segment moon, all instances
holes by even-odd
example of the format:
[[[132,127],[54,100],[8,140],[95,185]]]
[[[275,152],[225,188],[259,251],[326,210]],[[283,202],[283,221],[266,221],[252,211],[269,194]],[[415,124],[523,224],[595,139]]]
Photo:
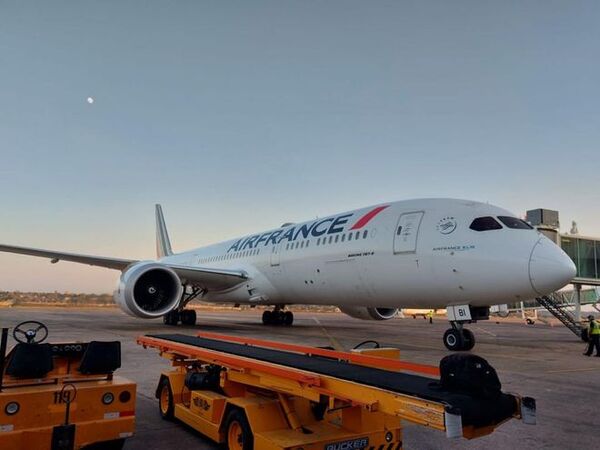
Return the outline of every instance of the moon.
[[[87,97],[87,103],[89,104],[93,104],[94,102],[94,98],[92,97]]]

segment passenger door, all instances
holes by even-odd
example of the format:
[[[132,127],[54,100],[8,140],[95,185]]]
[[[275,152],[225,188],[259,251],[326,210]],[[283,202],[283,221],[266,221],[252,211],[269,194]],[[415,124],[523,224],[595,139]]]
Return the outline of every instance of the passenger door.
[[[415,211],[401,214],[394,234],[394,245],[393,243],[394,254],[412,253],[416,252],[417,241],[419,229],[424,213],[423,211]]]
[[[272,247],[272,249],[270,257],[270,265],[273,266],[279,266],[280,264],[281,250],[282,243],[278,243]]]

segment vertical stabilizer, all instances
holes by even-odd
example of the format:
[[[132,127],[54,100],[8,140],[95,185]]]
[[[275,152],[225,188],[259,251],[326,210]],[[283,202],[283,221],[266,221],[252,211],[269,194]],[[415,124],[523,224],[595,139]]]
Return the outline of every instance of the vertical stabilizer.
[[[162,210],[161,205],[156,204],[156,244],[157,258],[161,258],[167,256],[169,256],[173,254]]]

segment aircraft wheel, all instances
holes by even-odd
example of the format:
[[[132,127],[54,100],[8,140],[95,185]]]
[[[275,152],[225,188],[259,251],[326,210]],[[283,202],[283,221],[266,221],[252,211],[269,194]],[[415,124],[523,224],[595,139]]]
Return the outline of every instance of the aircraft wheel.
[[[464,345],[463,350],[467,351],[472,350],[475,345],[475,337],[472,331],[468,329],[464,328],[463,328],[462,332]]]
[[[244,412],[236,408],[232,410],[228,415],[225,423],[226,429],[226,445],[229,450],[253,450],[253,437],[251,429],[245,414]]]
[[[277,325],[281,325],[284,324],[284,312],[280,310],[278,310],[273,312],[273,324]]]
[[[283,320],[284,325],[288,326],[292,325],[292,324],[294,320],[294,316],[292,312],[291,311],[287,311],[284,313]]]
[[[459,351],[463,349],[464,343],[463,335],[460,331],[453,328],[449,328],[444,334],[443,339],[445,345],[448,350],[453,351]]]
[[[166,325],[176,326],[178,323],[180,319],[180,315],[178,311],[171,311],[169,312],[163,316],[163,323]]]
[[[183,310],[181,313],[181,321],[183,325],[195,325],[197,317],[196,312],[195,310]]]
[[[159,411],[162,418],[166,420],[172,420],[174,416],[174,405],[173,396],[170,384],[168,378],[163,378],[160,385],[159,394]]]
[[[264,325],[268,325],[272,324],[273,320],[273,312],[269,310],[267,310],[263,312],[262,317],[262,321]]]

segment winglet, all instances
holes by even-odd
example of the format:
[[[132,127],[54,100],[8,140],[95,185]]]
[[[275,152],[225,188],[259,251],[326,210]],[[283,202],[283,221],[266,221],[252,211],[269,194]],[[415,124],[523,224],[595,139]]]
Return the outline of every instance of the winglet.
[[[156,204],[156,245],[157,257],[160,258],[167,256],[169,256],[173,254],[170,241],[167,230],[161,206],[160,204]]]

